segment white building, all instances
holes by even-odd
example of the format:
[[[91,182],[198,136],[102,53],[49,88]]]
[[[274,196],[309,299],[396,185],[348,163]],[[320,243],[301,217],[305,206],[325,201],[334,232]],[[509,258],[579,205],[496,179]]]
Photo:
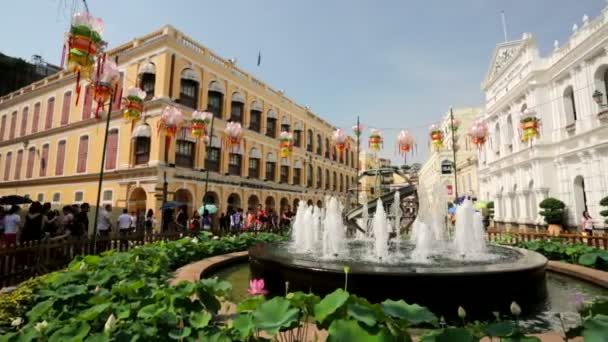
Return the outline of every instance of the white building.
[[[450,127],[451,118],[449,111],[443,116],[439,125],[444,133],[444,148],[437,150],[431,148],[429,157],[418,173],[421,185],[430,197],[437,188],[438,184],[441,184],[441,188],[446,191],[448,200],[453,200],[457,190],[459,196],[467,196],[478,197],[477,157],[478,153],[477,147],[474,146],[468,137],[467,132],[470,127],[481,112],[481,108],[471,107],[464,108],[453,108],[453,114],[454,118],[460,121],[460,126],[455,136],[457,148],[456,154],[457,180],[457,189],[454,187],[454,174],[441,174],[442,163],[453,164],[452,139]]]
[[[582,211],[587,208],[594,219],[596,228],[603,226],[600,211],[599,200],[608,194],[608,173],[604,171],[608,164],[608,111],[602,111],[608,108],[597,104],[591,96],[596,90],[601,91],[603,104],[607,104],[608,66],[608,7],[600,16],[591,20],[585,15],[581,23],[574,25],[571,37],[563,45],[555,42],[553,51],[546,57],[540,56],[536,43],[531,34],[525,33],[521,39],[500,44],[496,47],[482,88],[485,93],[486,112],[483,117],[490,130],[490,139],[480,153],[479,170],[481,197],[495,199],[495,219],[499,226],[532,226],[545,223],[538,213],[538,203],[547,196],[556,197],[567,205],[567,221],[569,226],[577,225],[580,221]],[[540,136],[531,143],[522,143],[520,136],[520,116],[526,108],[536,112],[541,121]]]

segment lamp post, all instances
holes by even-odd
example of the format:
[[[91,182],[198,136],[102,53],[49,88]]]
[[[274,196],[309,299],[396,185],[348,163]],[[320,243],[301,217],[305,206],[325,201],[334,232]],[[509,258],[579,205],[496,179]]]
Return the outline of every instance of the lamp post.
[[[213,135],[215,115],[211,115],[211,121],[209,135],[209,140],[207,144],[205,159],[205,171],[206,171],[204,191],[203,200],[203,206],[207,205],[208,193],[209,171],[209,164],[208,166],[210,150],[212,146],[213,142]]]
[[[455,133],[456,135],[454,124],[454,118],[453,109],[454,108],[450,107],[450,126],[452,145],[453,162],[454,182],[454,186],[455,202],[458,198],[458,191],[457,176],[456,155],[456,150]]]

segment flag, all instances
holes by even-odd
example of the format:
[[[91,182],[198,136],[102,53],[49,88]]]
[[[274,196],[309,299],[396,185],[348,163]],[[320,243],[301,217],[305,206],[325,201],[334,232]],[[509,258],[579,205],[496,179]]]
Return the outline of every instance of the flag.
[[[261,50],[260,50],[258,55],[257,62],[257,66],[259,67],[261,63]]]

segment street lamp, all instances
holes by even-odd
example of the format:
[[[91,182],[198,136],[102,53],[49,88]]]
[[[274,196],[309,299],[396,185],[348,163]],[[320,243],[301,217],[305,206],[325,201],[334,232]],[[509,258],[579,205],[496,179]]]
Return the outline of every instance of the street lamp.
[[[601,107],[608,107],[608,104],[605,104],[603,100],[604,96],[604,95],[601,91],[597,90],[596,89],[592,95],[592,97],[597,104]]]

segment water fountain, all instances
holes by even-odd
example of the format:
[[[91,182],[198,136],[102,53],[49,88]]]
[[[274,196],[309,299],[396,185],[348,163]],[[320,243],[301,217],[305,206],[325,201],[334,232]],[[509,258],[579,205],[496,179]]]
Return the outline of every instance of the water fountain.
[[[518,302],[525,311],[532,312],[542,306],[546,297],[545,272],[546,258],[537,253],[520,249],[486,244],[482,215],[474,210],[472,201],[464,200],[457,208],[453,239],[448,238],[445,216],[445,196],[433,196],[434,201],[428,201],[426,194],[419,193],[419,213],[413,225],[409,239],[401,239],[399,234],[389,236],[392,231],[399,232],[400,207],[394,204],[386,211],[379,199],[370,224],[365,214],[359,222],[363,232],[347,238],[342,216],[343,208],[336,198],[326,199],[324,210],[300,203],[293,227],[293,241],[286,243],[259,245],[249,249],[252,277],[264,278],[270,293],[282,294],[287,280],[291,289],[325,294],[344,286],[344,266],[350,266],[348,290],[371,301],[381,301],[385,299],[404,299],[409,303],[419,303],[447,316],[455,314],[457,306],[464,305],[470,315],[482,315],[507,309],[512,301]]]

